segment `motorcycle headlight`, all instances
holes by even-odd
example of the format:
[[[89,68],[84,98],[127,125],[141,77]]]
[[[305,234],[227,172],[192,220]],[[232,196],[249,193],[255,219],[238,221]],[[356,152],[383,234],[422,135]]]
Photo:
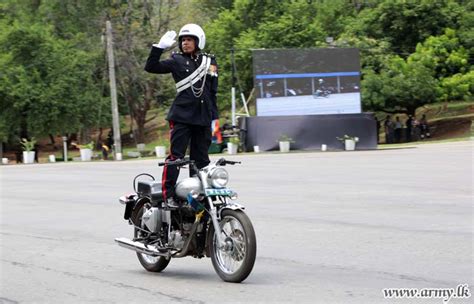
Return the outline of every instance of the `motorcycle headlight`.
[[[209,177],[210,183],[213,187],[218,188],[223,188],[227,185],[228,181],[228,173],[225,169],[221,168],[215,168],[209,172]]]

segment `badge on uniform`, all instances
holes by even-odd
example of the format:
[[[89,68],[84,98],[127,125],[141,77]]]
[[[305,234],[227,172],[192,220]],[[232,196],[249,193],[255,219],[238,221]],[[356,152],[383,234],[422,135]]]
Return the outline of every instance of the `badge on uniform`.
[[[217,65],[212,65],[212,63],[209,67],[208,71],[206,72],[211,76],[217,77],[218,76],[217,69]]]

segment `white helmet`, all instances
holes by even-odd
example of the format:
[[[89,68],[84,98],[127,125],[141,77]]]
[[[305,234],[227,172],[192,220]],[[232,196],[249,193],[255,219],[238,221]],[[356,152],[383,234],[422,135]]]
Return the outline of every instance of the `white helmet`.
[[[200,50],[204,49],[206,40],[205,38],[205,34],[203,30],[199,25],[195,24],[185,24],[181,29],[178,36],[180,43],[180,50],[181,48],[181,38],[184,36],[191,36],[196,37],[198,41],[197,46]]]

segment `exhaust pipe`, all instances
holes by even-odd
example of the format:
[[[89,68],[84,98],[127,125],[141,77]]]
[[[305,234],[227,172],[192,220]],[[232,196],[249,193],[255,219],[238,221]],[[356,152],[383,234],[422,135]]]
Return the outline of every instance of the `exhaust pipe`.
[[[169,258],[171,256],[170,252],[162,252],[158,251],[155,247],[149,246],[147,246],[142,243],[130,240],[131,239],[123,238],[116,238],[115,240],[118,244],[119,246],[144,254],[156,257],[157,256],[161,256]]]

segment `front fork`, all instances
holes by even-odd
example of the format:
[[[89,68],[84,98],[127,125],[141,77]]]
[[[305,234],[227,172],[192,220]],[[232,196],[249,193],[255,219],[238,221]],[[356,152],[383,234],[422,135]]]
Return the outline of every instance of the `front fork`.
[[[218,248],[222,248],[225,244],[223,239],[222,238],[220,226],[218,221],[217,210],[212,201],[211,197],[208,197],[209,208],[210,210],[209,211],[214,228],[214,232],[216,236],[218,244]]]

